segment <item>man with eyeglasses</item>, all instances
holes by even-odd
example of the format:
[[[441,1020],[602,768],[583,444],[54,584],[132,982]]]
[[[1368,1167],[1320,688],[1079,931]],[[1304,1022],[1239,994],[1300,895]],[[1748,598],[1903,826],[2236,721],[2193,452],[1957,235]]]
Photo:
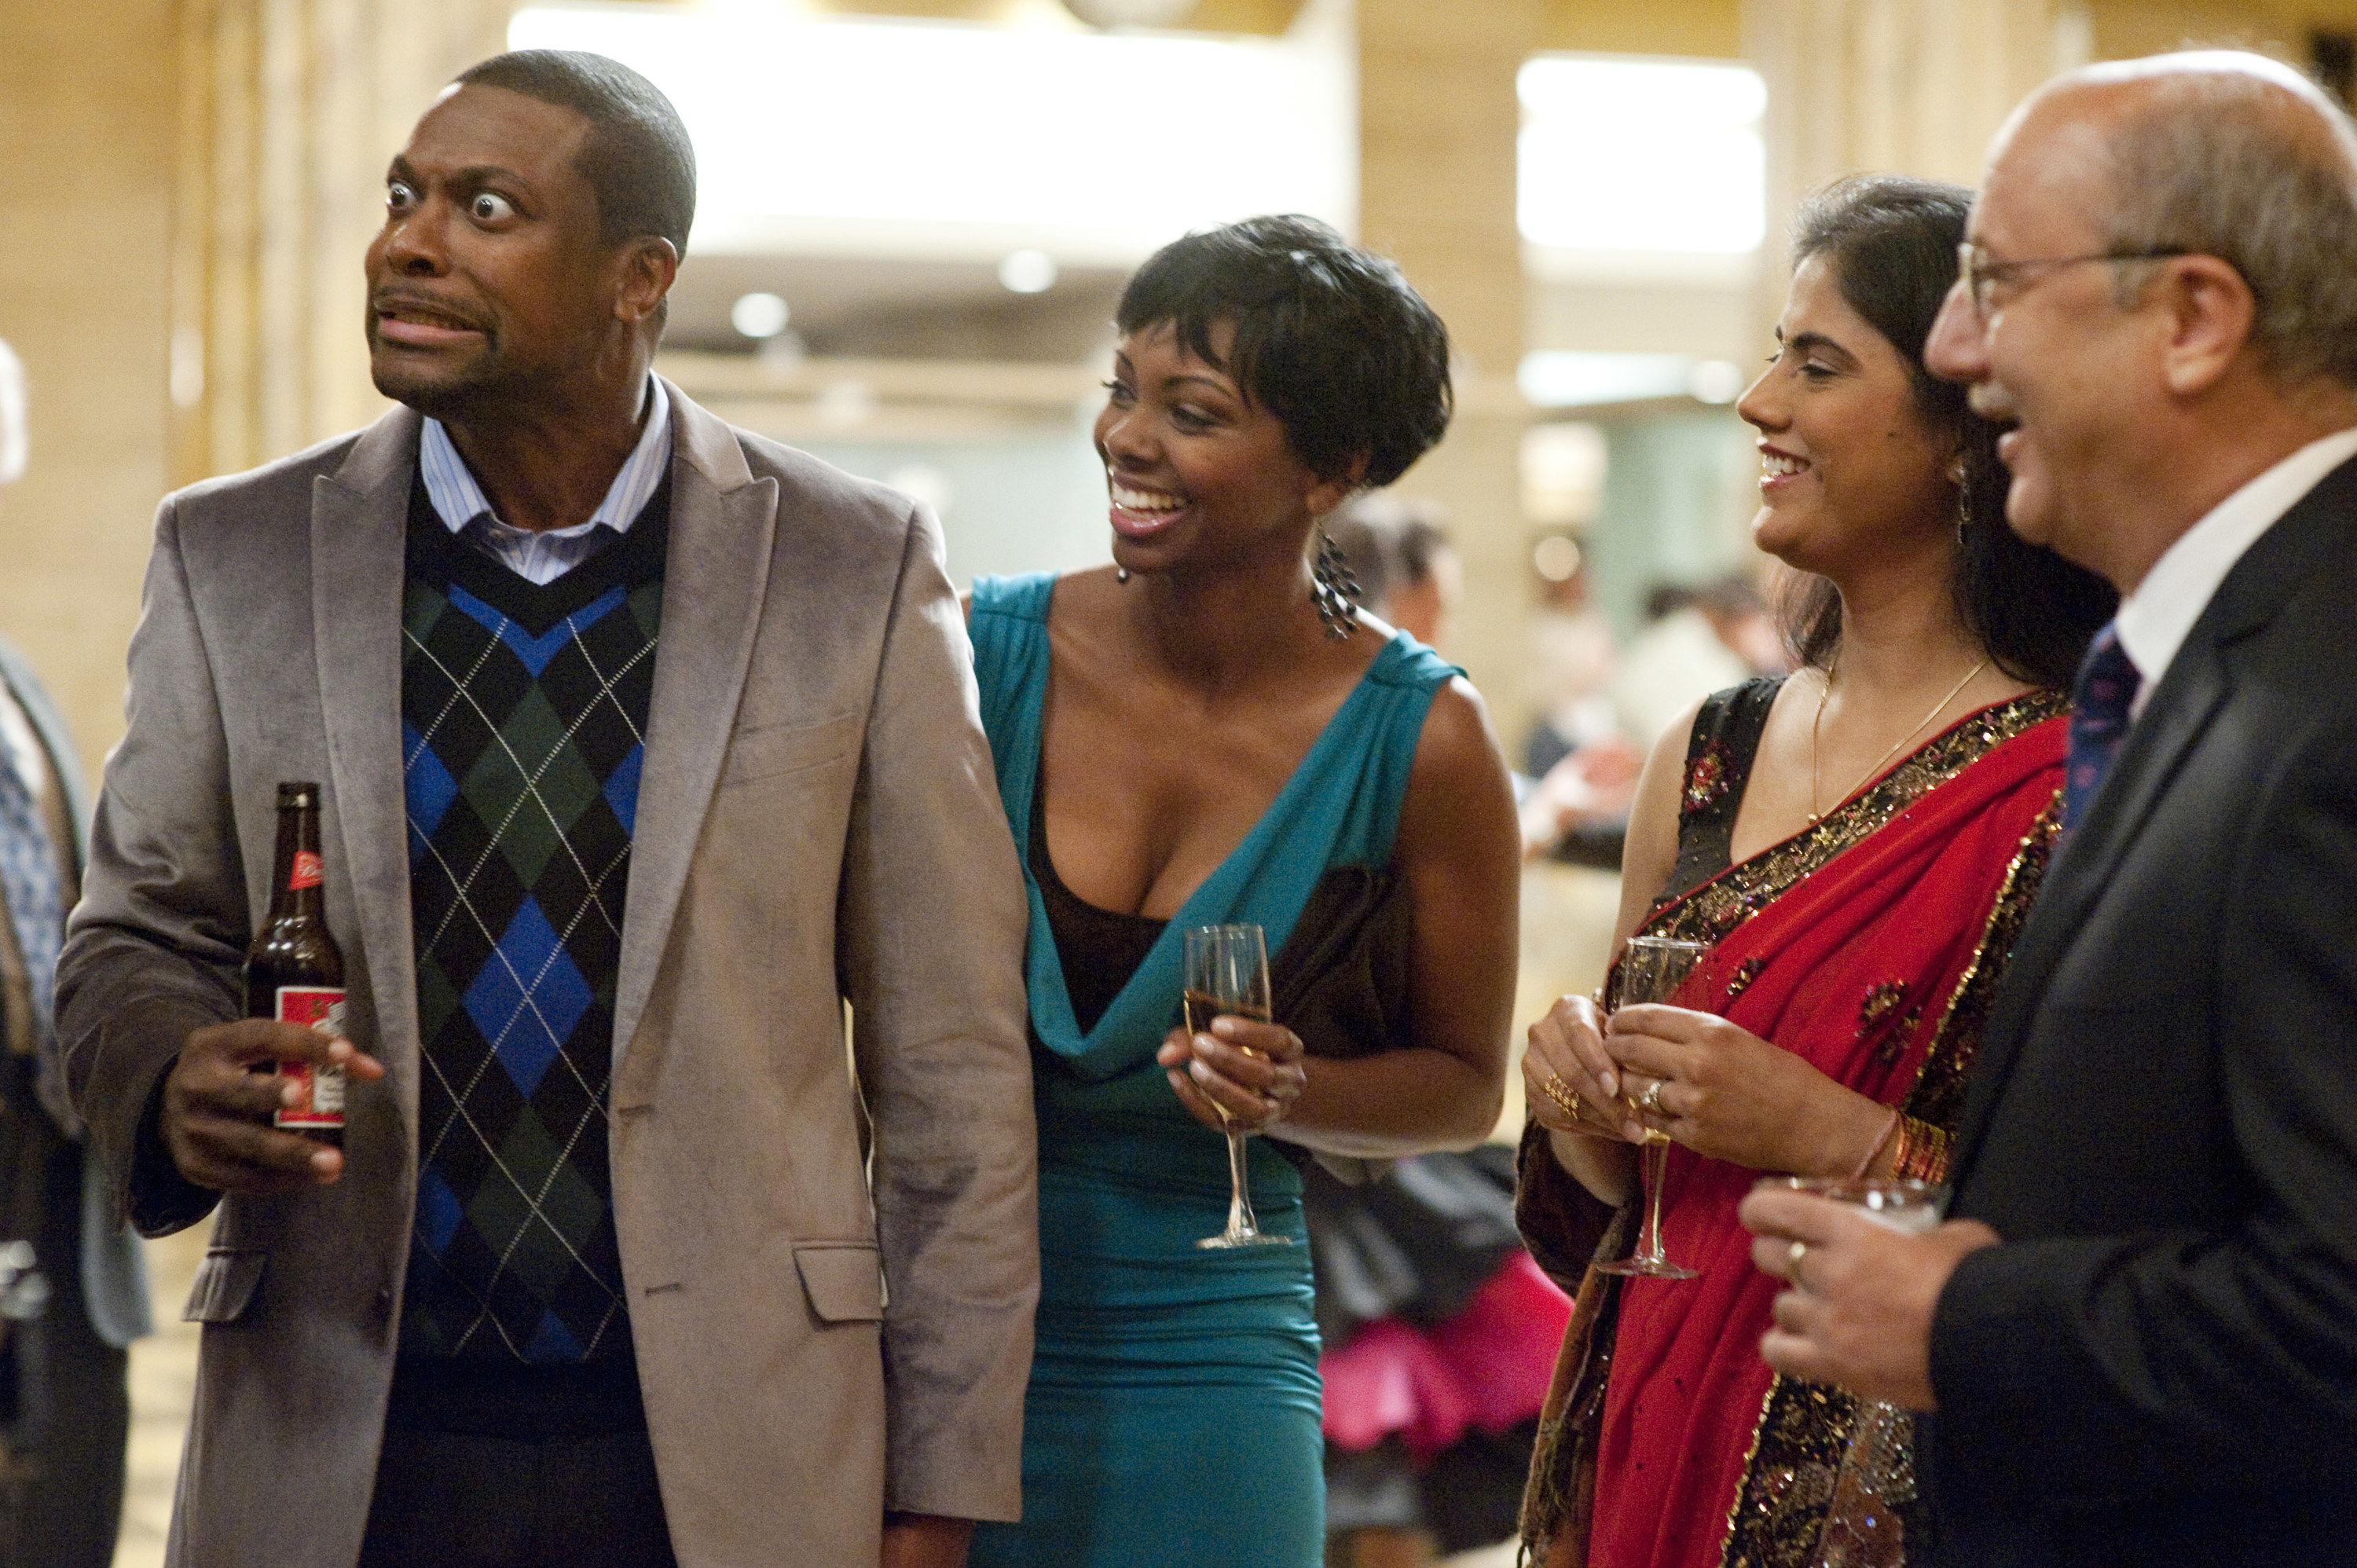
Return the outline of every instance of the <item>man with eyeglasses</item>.
[[[1763,1190],[1744,1207],[1759,1266],[1789,1281],[1761,1349],[1778,1371],[1919,1410],[1917,1466],[1934,1530],[1908,1542],[1910,1563],[2347,1563],[2357,1552],[2357,133],[2304,78],[2255,55],[2206,52],[2088,68],[2034,94],[1997,135],[1959,273],[1925,355],[2000,424],[2015,530],[2105,575],[2123,595],[2117,620],[2094,640],[2074,693],[2063,837],[1990,1010],[1951,1170],[1953,1219],[1920,1239],[1888,1232],[1826,1199]]]

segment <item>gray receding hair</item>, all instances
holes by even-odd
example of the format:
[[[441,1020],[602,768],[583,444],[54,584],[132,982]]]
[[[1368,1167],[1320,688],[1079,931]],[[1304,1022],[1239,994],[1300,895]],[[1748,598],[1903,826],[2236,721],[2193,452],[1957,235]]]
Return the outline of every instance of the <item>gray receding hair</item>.
[[[0,340],[0,486],[14,482],[22,476],[27,464],[27,435],[25,378],[21,360],[5,340]]]
[[[2251,338],[2277,381],[2293,385],[2319,376],[2357,386],[2357,135],[2346,113],[2307,83],[2287,81],[2288,70],[2255,56],[2248,67],[2225,55],[2216,64],[2148,74],[2149,105],[2123,118],[2108,140],[2115,204],[2107,227],[2107,245],[2116,251],[2170,250],[2216,256],[2235,267],[2255,296]],[[2122,304],[2131,304],[2157,270],[2150,265],[2118,268]]]

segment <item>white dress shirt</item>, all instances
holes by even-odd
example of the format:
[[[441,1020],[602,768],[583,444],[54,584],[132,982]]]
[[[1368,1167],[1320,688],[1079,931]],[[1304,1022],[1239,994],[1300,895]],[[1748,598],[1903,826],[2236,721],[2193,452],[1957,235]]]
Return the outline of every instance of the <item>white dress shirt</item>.
[[[584,523],[539,532],[516,528],[499,518],[440,421],[427,417],[421,433],[419,463],[428,497],[438,517],[453,534],[464,535],[504,564],[535,585],[547,585],[597,552],[604,542],[596,531],[605,527],[617,535],[626,533],[661,483],[670,454],[670,413],[668,395],[661,380],[649,374],[640,436],[596,510]]]
[[[2245,484],[2217,505],[2164,553],[2133,593],[2121,601],[2115,622],[2120,645],[2139,673],[2142,682],[2131,706],[2131,718],[2139,715],[2186,639],[2226,576],[2249,548],[2328,475],[2357,454],[2357,426],[2308,444]]]

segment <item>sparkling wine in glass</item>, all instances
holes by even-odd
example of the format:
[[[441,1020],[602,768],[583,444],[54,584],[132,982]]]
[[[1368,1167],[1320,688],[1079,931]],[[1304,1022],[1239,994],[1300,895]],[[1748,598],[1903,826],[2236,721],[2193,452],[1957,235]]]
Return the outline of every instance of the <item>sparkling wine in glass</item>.
[[[1621,957],[1619,1004],[1622,1005],[1667,1001],[1710,947],[1706,943],[1639,935],[1629,940]],[[1669,1141],[1666,1134],[1650,1128],[1641,1153],[1642,1181],[1646,1191],[1646,1217],[1636,1251],[1631,1257],[1596,1265],[1600,1273],[1663,1279],[1691,1279],[1697,1273],[1669,1260],[1660,1233],[1661,1199]]]
[[[1228,924],[1189,929],[1184,934],[1183,1003],[1189,1034],[1210,1033],[1213,1018],[1227,1015],[1267,1022],[1272,1016],[1271,992],[1263,929],[1257,924]],[[1197,1242],[1200,1249],[1217,1250],[1265,1245],[1291,1245],[1291,1238],[1261,1232],[1251,1205],[1247,1186],[1246,1132],[1229,1122],[1226,1131],[1232,1196],[1226,1230]],[[1221,1108],[1223,1122],[1229,1114]]]
[[[1812,1568],[1901,1568],[1906,1556],[1900,1507],[1916,1497],[1912,1460],[1912,1416],[1909,1412],[1883,1402],[1858,1401],[1856,1406],[1850,1438],[1835,1473],[1835,1488]],[[1790,1177],[1776,1184],[1858,1206],[1867,1218],[1907,1234],[1922,1234],[1939,1224],[1947,1191],[1920,1181]]]

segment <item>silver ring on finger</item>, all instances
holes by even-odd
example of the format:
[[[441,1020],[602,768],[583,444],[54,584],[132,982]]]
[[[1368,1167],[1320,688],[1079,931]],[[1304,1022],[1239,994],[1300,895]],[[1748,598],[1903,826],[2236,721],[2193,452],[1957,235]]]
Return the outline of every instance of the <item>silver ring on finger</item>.
[[[1798,1275],[1799,1267],[1808,1250],[1806,1242],[1796,1240],[1790,1243],[1787,1258],[1786,1278],[1796,1289],[1803,1288]]]

